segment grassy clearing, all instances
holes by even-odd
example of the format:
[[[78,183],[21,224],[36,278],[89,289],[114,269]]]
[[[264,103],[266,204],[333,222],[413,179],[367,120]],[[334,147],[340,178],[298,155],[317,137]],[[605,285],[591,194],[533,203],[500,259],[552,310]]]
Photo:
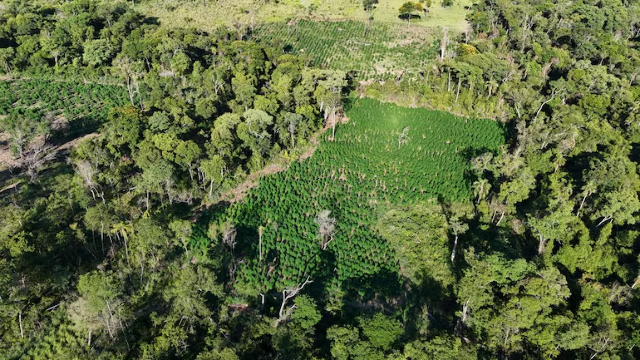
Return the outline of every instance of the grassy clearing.
[[[238,230],[238,250],[246,260],[240,267],[239,278],[246,286],[248,293],[291,286],[310,274],[315,279],[324,278],[341,285],[352,284],[360,291],[366,291],[368,279],[385,278],[384,274],[397,274],[399,267],[389,243],[375,230],[380,208],[417,204],[436,197],[445,201],[468,201],[471,196],[470,184],[464,175],[468,167],[467,157],[476,150],[496,150],[504,140],[500,126],[492,120],[465,119],[443,112],[404,108],[367,99],[357,99],[348,113],[349,122],[338,127],[335,141],[328,141],[329,131],[312,157],[294,164],[286,171],[262,178],[258,187],[251,190],[244,200],[210,214],[210,229],[225,229],[225,223],[233,223]],[[314,218],[323,210],[330,210],[337,223],[334,240],[323,249]],[[262,247],[257,246],[260,231]]]
[[[136,6],[142,12],[150,16],[157,17],[162,24],[171,27],[179,26],[183,27],[192,26],[205,30],[211,31],[220,26],[231,26],[235,20],[249,25],[252,18],[255,23],[285,22],[293,18],[308,15],[307,8],[311,8],[311,16],[320,19],[349,19],[366,21],[370,15],[363,9],[361,0],[329,0],[325,1],[311,0],[284,0],[277,3],[273,2],[265,3],[261,1],[249,0],[222,0],[214,1],[210,0],[202,1],[160,0],[158,1],[146,1]],[[466,15],[468,11],[464,8],[472,4],[471,0],[456,0],[453,6],[446,8],[441,7],[441,0],[434,0],[430,9],[430,13],[427,19],[423,21],[414,21],[412,26],[429,28],[442,27],[447,27],[455,31],[463,31],[467,28]],[[398,18],[398,8],[407,0],[381,0],[373,14],[375,22],[394,24],[402,24],[407,23]]]
[[[377,24],[367,27],[366,23],[359,21],[335,21],[321,22],[302,19],[297,26],[278,23],[268,24],[257,28],[252,37],[259,42],[265,42],[269,44],[280,43],[292,52],[309,56],[313,65],[330,68],[356,70],[361,79],[396,77],[399,73],[416,71],[422,68],[427,61],[437,56],[437,46],[432,37],[423,31],[407,32],[404,27]]]

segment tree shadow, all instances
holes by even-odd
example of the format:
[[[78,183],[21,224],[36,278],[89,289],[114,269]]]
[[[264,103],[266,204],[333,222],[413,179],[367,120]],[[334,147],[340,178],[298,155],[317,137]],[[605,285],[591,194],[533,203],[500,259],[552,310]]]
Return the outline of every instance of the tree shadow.
[[[341,287],[345,293],[342,299],[342,305],[341,312],[345,318],[354,318],[363,312],[380,311],[387,314],[392,313],[405,304],[406,300],[403,296],[403,280],[398,273],[385,269],[371,275],[366,275],[356,278],[350,278],[342,282]]]
[[[429,275],[425,269],[417,273],[418,283],[410,283],[407,288],[411,289],[407,292],[407,309],[405,329],[405,336],[411,339],[419,336],[425,330],[421,330],[421,322],[428,322],[430,329],[434,328],[446,330],[452,330],[454,323],[454,315],[457,308],[457,304],[452,289],[443,287],[441,283]]]
[[[640,143],[634,143],[630,146],[632,146],[630,156],[631,161],[638,163],[640,163]]]
[[[423,18],[419,15],[413,14],[401,14],[397,17],[400,19],[405,21],[414,20],[420,20]]]

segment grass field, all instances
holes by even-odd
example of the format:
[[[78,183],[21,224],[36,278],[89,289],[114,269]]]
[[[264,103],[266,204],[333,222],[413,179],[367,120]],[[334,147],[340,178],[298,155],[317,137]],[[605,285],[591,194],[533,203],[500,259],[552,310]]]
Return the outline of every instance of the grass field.
[[[383,273],[398,273],[398,263],[388,242],[374,230],[381,208],[414,204],[436,198],[446,201],[468,201],[472,194],[465,172],[468,168],[468,156],[476,150],[495,150],[505,141],[500,126],[495,121],[475,119],[468,120],[443,112],[404,108],[364,98],[356,100],[347,114],[350,120],[338,128],[335,141],[328,141],[331,131],[325,134],[319,147],[311,158],[295,163],[286,171],[262,178],[258,187],[251,190],[245,199],[222,210],[212,210],[207,218],[218,230],[230,221],[238,230],[238,250],[246,260],[239,269],[240,280],[250,289],[262,291],[289,286],[298,282],[307,274],[329,277],[340,284],[365,281]],[[314,219],[321,210],[330,210],[337,223],[334,241],[322,251]],[[258,248],[258,229],[262,227],[262,247]]]
[[[365,22],[352,20],[322,22],[307,20],[301,20],[297,27],[281,23],[268,24],[258,27],[252,36],[256,41],[271,44],[280,43],[292,52],[309,56],[313,65],[335,69],[357,70],[360,79],[395,77],[402,72],[410,72],[422,69],[425,63],[437,56],[438,48],[432,37],[423,32],[408,32],[404,26],[380,24],[373,24],[367,31]]]
[[[150,16],[157,17],[162,24],[170,27],[179,26],[191,26],[210,31],[220,26],[232,25],[235,20],[249,25],[253,20],[253,24],[280,22],[285,22],[296,17],[303,17],[309,14],[308,9],[312,9],[310,13],[312,18],[333,20],[340,19],[367,20],[370,16],[363,8],[361,1],[357,0],[285,0],[278,2],[266,2],[251,0],[220,0],[216,1],[208,0],[202,1],[158,0],[156,1],[144,1],[136,6],[142,12]],[[453,6],[446,8],[441,7],[441,0],[434,0],[432,4],[428,18],[424,20],[413,21],[411,26],[427,28],[447,27],[453,31],[463,32],[468,25],[465,19],[468,12],[465,7],[472,5],[471,0],[455,0]],[[407,0],[381,0],[373,12],[374,22],[390,24],[406,24],[406,22],[398,18],[398,8]]]

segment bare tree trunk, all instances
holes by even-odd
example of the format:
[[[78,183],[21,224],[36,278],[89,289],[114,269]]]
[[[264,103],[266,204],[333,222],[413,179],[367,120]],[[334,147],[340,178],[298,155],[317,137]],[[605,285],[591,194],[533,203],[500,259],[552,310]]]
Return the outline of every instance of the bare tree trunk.
[[[263,231],[261,226],[258,230],[259,238],[259,261],[262,262],[262,233]]]
[[[333,124],[332,129],[332,141],[335,141],[335,122],[336,122],[335,118],[335,114],[336,112],[334,108],[332,111]]]
[[[468,305],[470,301],[470,297],[465,303],[463,306],[462,313],[462,322],[465,323],[467,318],[467,315]]]
[[[497,226],[499,226],[500,223],[504,217],[505,213],[505,211],[503,210],[500,218],[496,225]]]
[[[102,220],[100,220],[101,228],[101,241],[102,251],[104,254],[104,224]]]
[[[130,264],[128,252],[128,246],[126,236],[123,236],[123,240],[125,247],[125,253],[128,267]]]
[[[446,28],[443,28],[443,35],[442,40],[440,46],[440,62],[443,62],[446,50],[446,48],[448,44],[448,28],[444,27]]]
[[[276,326],[285,319],[285,309],[287,301],[295,296],[309,283],[313,282],[308,275],[306,280],[301,284],[299,284],[293,288],[289,289],[284,289],[282,292],[283,300],[279,312],[279,318],[275,321],[274,326]]]
[[[548,241],[544,239],[542,235],[538,235],[539,237],[539,241],[538,254],[542,255],[545,251],[545,249],[546,241]]]
[[[576,216],[579,216],[580,212],[582,209],[586,200],[586,199],[590,194],[590,192],[586,192],[582,200],[579,208],[576,214]]]
[[[23,328],[22,317],[22,310],[19,310],[19,315],[18,313],[20,332],[21,338],[24,338]]]
[[[455,257],[458,241],[458,237],[456,234],[454,241],[454,245],[451,254],[451,261],[453,264]]]
[[[546,104],[554,99],[556,95],[556,91],[554,90],[552,93],[551,97],[547,100],[542,103],[536,112],[534,119],[536,119],[539,113]]]
[[[283,299],[279,312],[279,320],[283,318],[284,311],[285,305],[286,307],[286,302],[289,298],[287,297],[286,290],[283,290],[282,295]]]
[[[461,78],[458,79],[457,89],[455,101],[456,105],[457,104],[459,96],[460,89],[461,83]]]
[[[129,77],[127,77],[126,82],[127,89],[129,94],[130,101],[132,106],[135,106],[133,98],[133,91],[131,86],[131,82]]]
[[[605,216],[600,222],[597,226],[598,227],[600,227],[602,225],[606,222],[612,219],[610,216]]]
[[[109,319],[111,316],[111,309],[109,304],[107,300],[106,304],[108,309],[108,317],[105,317],[105,321],[107,326],[107,329],[111,339],[114,339],[114,336],[112,331],[111,326]]]

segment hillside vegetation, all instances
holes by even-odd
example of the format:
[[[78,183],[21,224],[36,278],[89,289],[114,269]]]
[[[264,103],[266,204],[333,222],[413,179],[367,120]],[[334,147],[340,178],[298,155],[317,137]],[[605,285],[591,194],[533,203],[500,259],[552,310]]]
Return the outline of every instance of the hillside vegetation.
[[[640,359],[640,117],[640,5],[633,1],[581,0],[566,2],[481,0],[462,12],[462,2],[443,8],[436,2],[360,2],[290,3],[187,1],[5,0],[0,7],[0,159],[5,164],[0,176],[0,359],[216,359],[455,360],[488,359]],[[463,30],[445,22],[430,27],[447,10],[470,25]],[[424,20],[424,6],[434,18]]]

